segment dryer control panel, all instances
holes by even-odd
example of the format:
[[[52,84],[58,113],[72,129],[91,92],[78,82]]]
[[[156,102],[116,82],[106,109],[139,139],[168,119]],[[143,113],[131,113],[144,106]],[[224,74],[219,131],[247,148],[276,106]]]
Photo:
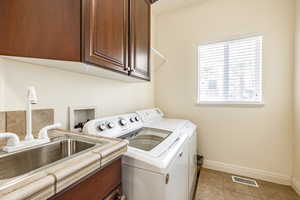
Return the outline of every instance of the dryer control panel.
[[[135,112],[139,115],[143,122],[152,122],[157,120],[161,120],[162,119],[164,115],[162,111],[158,108],[156,108],[152,109],[142,110]]]

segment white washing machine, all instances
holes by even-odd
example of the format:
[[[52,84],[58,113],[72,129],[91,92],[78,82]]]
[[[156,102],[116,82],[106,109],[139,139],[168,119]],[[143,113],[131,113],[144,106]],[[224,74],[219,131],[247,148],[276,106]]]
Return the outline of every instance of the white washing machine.
[[[189,141],[189,135],[184,133],[189,127],[175,130],[167,129],[158,126],[154,127],[146,127],[144,122],[137,113],[123,115],[93,120],[85,124],[83,132],[90,134],[127,139],[129,143],[128,151],[123,158],[122,163],[122,180],[123,190],[128,200],[188,200],[189,196],[188,186],[189,166],[189,147],[187,144]]]
[[[188,165],[188,199],[191,200],[193,199],[194,194],[197,181],[197,138],[196,125],[191,122],[187,120],[180,119],[176,119],[164,118],[164,114],[161,110],[157,108],[152,109],[137,111],[137,113],[144,123],[144,127],[155,128],[159,127],[166,130],[173,131],[179,131],[185,134],[188,134],[188,142],[187,142],[189,154],[188,159],[189,164]]]

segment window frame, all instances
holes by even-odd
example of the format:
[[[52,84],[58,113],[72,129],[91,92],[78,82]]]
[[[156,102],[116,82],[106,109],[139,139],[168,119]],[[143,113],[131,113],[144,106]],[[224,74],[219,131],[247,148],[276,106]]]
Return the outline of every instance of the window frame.
[[[228,105],[247,106],[263,106],[265,105],[263,91],[263,43],[264,39],[263,35],[259,34],[254,34],[256,35],[250,35],[235,37],[229,39],[216,41],[212,41],[200,44],[197,45],[197,95],[197,99],[196,104],[199,105],[213,105],[220,106],[224,105],[224,106]],[[259,101],[201,101],[200,94],[200,79],[201,75],[200,64],[200,55],[199,57],[200,51],[200,47],[203,46],[212,44],[223,43],[228,43],[232,41],[254,38],[256,37],[261,39],[260,56],[260,67],[259,71],[260,83],[260,91],[261,95]]]

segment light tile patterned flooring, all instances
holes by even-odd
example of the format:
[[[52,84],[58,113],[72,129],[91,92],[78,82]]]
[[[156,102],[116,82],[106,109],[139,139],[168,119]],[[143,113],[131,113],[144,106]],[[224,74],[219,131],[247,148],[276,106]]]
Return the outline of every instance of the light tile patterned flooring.
[[[257,180],[258,185],[259,183],[259,188],[252,187],[240,184],[233,183],[231,177],[233,175],[229,174],[220,172],[206,169],[201,169],[199,180],[196,193],[195,200],[300,200],[300,198],[292,188],[288,186],[280,185],[263,181]]]

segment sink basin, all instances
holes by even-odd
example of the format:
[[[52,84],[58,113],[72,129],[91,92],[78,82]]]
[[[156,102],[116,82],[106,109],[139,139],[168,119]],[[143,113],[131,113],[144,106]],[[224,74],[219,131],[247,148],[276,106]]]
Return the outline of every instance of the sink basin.
[[[59,161],[67,159],[71,157],[94,147],[97,143],[92,140],[88,140],[87,138],[82,139],[82,138],[71,136],[67,137],[66,136],[53,139],[49,143],[30,149],[6,155],[0,157],[0,180],[14,178],[44,167],[55,163]]]

